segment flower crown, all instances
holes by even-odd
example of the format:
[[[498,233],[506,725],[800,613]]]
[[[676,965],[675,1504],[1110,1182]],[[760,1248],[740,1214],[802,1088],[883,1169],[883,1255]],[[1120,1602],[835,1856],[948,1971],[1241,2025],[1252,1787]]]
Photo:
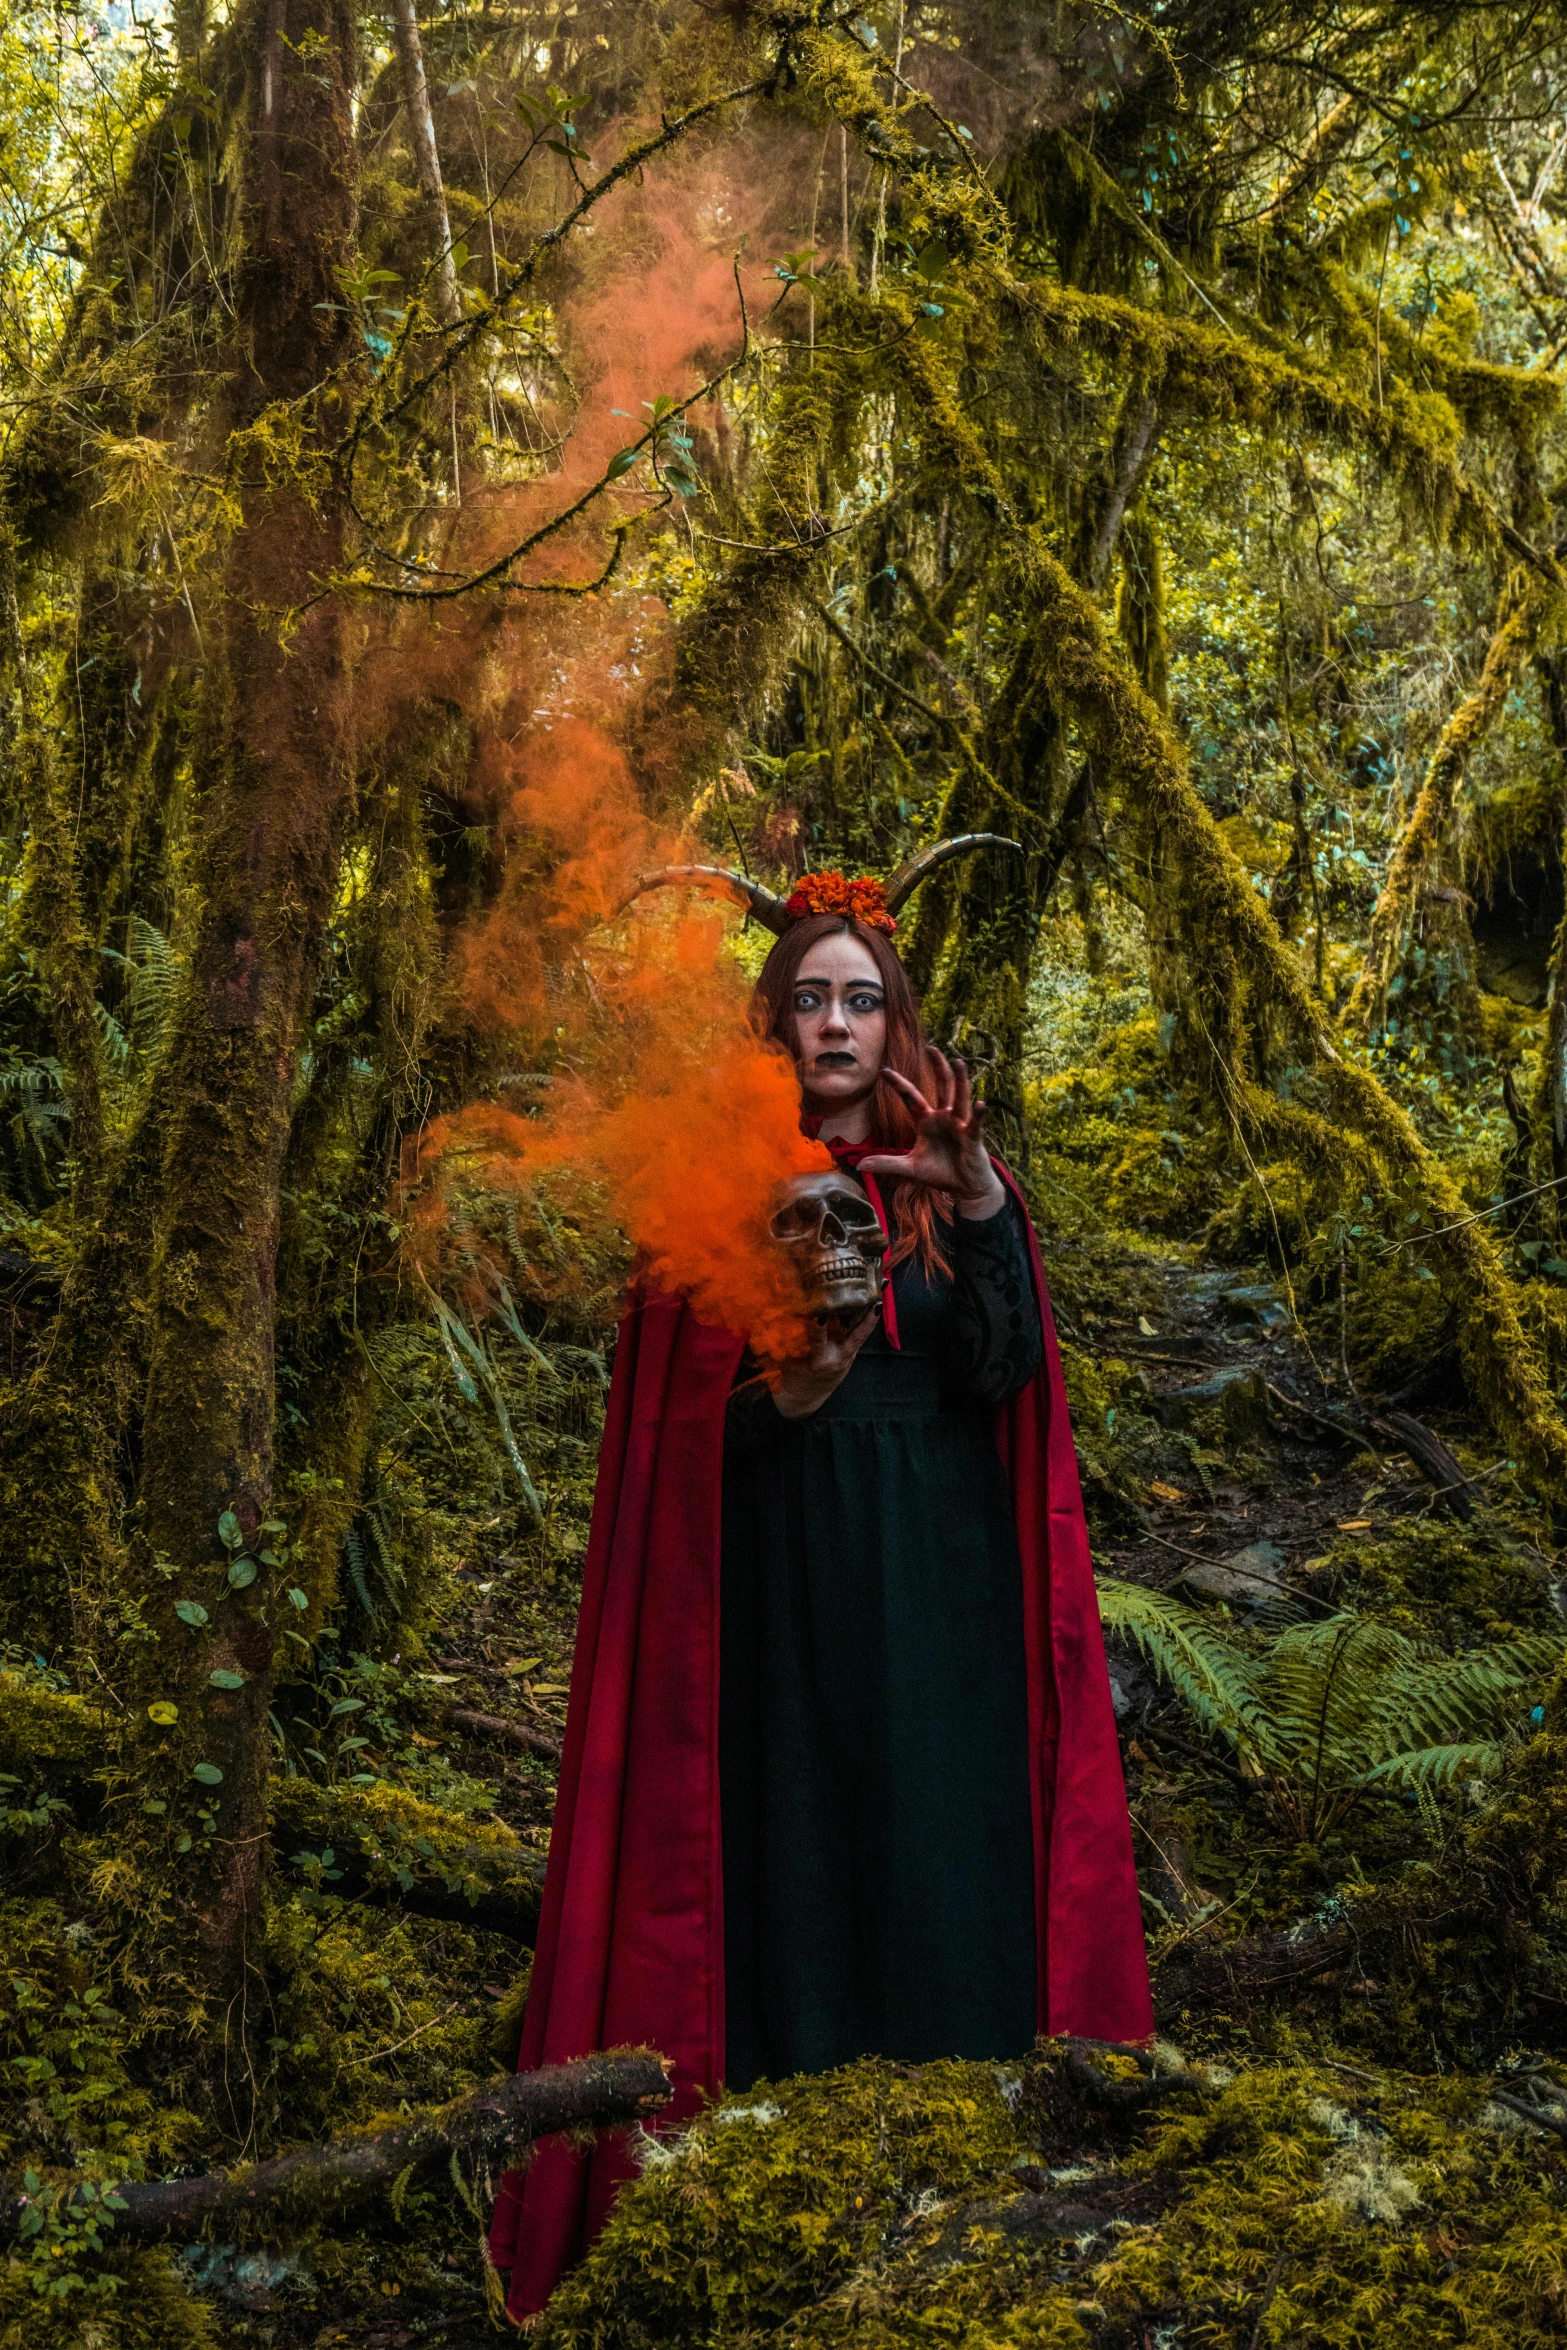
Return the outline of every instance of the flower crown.
[[[863,875],[849,881],[840,870],[811,871],[802,876],[785,902],[784,911],[791,921],[817,915],[842,915],[892,936],[898,927],[887,907],[884,885],[873,876]]]

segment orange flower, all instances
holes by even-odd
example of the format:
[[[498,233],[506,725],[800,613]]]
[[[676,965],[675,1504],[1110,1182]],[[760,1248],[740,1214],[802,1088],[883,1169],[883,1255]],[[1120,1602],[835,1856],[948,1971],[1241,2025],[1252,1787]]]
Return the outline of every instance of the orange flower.
[[[792,920],[820,914],[844,915],[893,936],[897,924],[887,910],[882,882],[867,874],[848,881],[840,870],[811,871],[801,877],[786,902],[786,912]]]

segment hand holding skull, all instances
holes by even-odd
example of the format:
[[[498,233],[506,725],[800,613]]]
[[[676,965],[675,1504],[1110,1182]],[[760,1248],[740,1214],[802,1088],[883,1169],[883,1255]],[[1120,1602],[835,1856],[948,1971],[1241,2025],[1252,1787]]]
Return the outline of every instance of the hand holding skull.
[[[881,1290],[881,1259],[888,1244],[873,1207],[861,1188],[837,1169],[795,1178],[782,1187],[770,1230],[792,1268],[803,1310],[817,1322],[817,1333],[809,1356],[783,1364],[774,1391],[775,1406],[787,1418],[802,1418],[818,1410],[845,1377],[860,1348],[876,1326]]]
[[[984,1144],[984,1105],[974,1101],[969,1071],[962,1061],[950,1062],[933,1046],[928,1051],[929,1095],[888,1066],[881,1073],[900,1093],[919,1123],[915,1138],[908,1152],[872,1154],[860,1162],[864,1170],[884,1179],[917,1182],[952,1193],[960,1215],[982,1221],[1002,1208],[1007,1195]]]

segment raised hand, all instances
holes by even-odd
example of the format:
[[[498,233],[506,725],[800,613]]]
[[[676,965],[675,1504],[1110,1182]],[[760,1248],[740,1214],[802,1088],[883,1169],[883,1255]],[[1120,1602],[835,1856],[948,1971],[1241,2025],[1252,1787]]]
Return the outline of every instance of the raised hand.
[[[996,1212],[1004,1203],[1005,1191],[984,1144],[984,1106],[974,1100],[969,1072],[964,1062],[950,1062],[934,1047],[927,1048],[928,1094],[887,1066],[881,1073],[900,1092],[919,1124],[908,1152],[874,1154],[861,1161],[862,1169],[890,1179],[920,1183],[951,1192],[961,1213],[978,1221]]]

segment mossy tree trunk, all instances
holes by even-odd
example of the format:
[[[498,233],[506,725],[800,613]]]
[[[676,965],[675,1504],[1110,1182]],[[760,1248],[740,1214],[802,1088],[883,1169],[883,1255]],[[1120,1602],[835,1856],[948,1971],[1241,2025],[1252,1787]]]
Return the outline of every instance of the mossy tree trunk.
[[[155,1229],[140,1526],[157,1647],[145,1668],[144,1701],[178,1706],[178,1721],[146,1758],[146,1783],[177,1840],[210,1821],[188,1858],[188,1913],[203,1976],[217,2003],[236,1999],[259,1928],[270,1695],[288,1585],[308,1563],[232,1573],[217,1521],[231,1511],[250,1555],[282,1548],[257,1536],[273,1505],[275,1276],[280,1190],[302,1034],[312,1002],[354,786],[349,667],[343,609],[329,594],[290,626],[283,619],[331,575],[343,552],[344,514],[329,488],[312,503],[293,485],[248,491],[217,608],[205,618],[208,662],[192,766],[201,909],[165,1071],[164,1168]],[[353,258],[355,231],[351,113],[357,23],[350,0],[254,0],[248,54],[247,260],[240,276],[229,421],[259,450],[272,404],[299,403],[344,365],[338,271]]]

